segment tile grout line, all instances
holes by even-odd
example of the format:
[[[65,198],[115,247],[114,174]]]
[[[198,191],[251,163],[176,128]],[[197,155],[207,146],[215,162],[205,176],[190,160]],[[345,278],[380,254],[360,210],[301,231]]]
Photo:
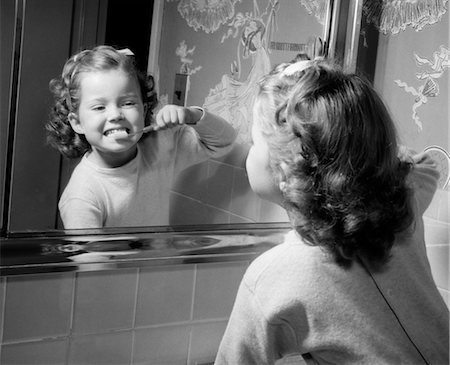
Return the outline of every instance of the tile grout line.
[[[70,315],[69,324],[69,328],[67,336],[67,345],[66,354],[65,361],[66,359],[66,364],[69,364],[70,356],[70,351],[72,343],[71,339],[72,337],[75,312],[76,291],[78,274],[76,273],[75,272],[72,278],[72,292],[71,290],[72,295],[71,302]]]
[[[195,302],[196,288],[197,278],[198,264],[194,265],[192,290],[191,303],[189,322],[190,323],[189,328],[188,344],[187,353],[187,361],[188,365],[190,363],[191,353],[192,339],[192,335],[193,329],[192,324],[194,320],[194,310]]]
[[[137,308],[138,296],[141,273],[141,268],[137,268],[136,275],[136,279],[135,294],[134,303],[133,318],[132,322],[131,341],[131,353],[130,364],[132,365],[134,362],[135,339],[135,330],[136,324]]]

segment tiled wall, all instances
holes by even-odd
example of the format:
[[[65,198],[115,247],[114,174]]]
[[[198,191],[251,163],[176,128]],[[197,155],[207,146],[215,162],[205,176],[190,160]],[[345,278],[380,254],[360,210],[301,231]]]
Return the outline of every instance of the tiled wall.
[[[110,271],[60,273],[4,277],[0,278],[0,333],[1,339],[0,364],[86,365],[117,364],[201,364],[212,362],[229,316],[237,289],[248,262],[227,262],[229,263],[193,264],[136,269],[125,269]]]
[[[171,200],[171,210],[170,225],[177,225],[181,224],[230,223],[277,222],[288,222],[287,213],[277,205],[260,199],[250,188],[244,163],[241,163],[241,167],[237,166],[235,161],[239,159],[244,161],[246,156],[242,146],[238,146],[231,154],[222,160],[212,160],[195,166],[184,171],[179,178],[177,183],[174,187]]]
[[[425,240],[427,247],[427,252],[435,282],[448,307],[450,308],[450,284],[449,280],[450,274],[449,270],[450,252],[450,222],[449,215],[450,195],[449,191],[439,190],[438,191],[424,216],[425,230]]]

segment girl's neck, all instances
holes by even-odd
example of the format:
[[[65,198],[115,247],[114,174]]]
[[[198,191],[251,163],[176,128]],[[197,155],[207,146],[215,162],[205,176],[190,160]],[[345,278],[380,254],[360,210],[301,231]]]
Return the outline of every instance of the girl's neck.
[[[101,151],[97,150],[93,150],[86,156],[90,161],[99,167],[104,168],[117,168],[122,166],[126,164],[135,158],[137,154],[137,145],[132,149],[124,152],[118,153],[105,153]]]

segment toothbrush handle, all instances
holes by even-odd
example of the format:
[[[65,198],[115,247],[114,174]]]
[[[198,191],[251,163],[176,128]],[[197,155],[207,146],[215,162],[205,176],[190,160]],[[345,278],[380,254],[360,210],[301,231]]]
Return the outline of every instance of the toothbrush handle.
[[[152,131],[156,130],[155,129],[153,124],[149,125],[145,127],[141,130],[142,133],[146,133]],[[185,125],[196,125],[197,123],[198,122],[194,122],[190,123],[185,123]]]
[[[151,131],[155,128],[154,127],[153,125],[150,125],[145,127],[142,129],[143,134],[144,133],[146,133]]]

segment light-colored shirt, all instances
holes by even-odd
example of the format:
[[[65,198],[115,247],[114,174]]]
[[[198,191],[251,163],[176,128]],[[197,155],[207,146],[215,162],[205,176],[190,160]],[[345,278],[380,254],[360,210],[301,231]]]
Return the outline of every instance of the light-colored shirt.
[[[138,143],[137,156],[124,166],[113,168],[103,168],[93,164],[85,154],[74,170],[59,202],[59,211],[65,229],[113,227],[154,226],[169,224],[169,207],[170,191],[177,174],[183,169],[211,158],[216,158],[228,153],[231,149],[236,136],[234,129],[222,119],[206,112],[205,117],[194,126],[182,126],[152,133]]]
[[[409,177],[409,183],[414,190],[413,203],[415,222],[412,227],[398,236],[392,250],[392,257],[382,271],[377,272],[358,260],[348,269],[337,265],[330,253],[319,247],[306,245],[294,230],[287,234],[284,243],[264,253],[250,265],[241,283],[228,325],[221,343],[215,363],[221,365],[273,364],[277,360],[289,355],[306,354],[307,363],[320,364],[396,365],[401,364],[431,364],[440,365],[449,363],[449,312],[433,280],[426,252],[422,215],[429,204],[436,189],[438,174],[427,156],[416,157],[416,164]]]

